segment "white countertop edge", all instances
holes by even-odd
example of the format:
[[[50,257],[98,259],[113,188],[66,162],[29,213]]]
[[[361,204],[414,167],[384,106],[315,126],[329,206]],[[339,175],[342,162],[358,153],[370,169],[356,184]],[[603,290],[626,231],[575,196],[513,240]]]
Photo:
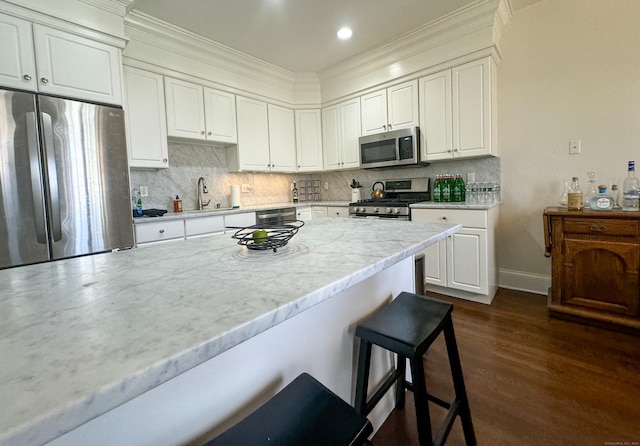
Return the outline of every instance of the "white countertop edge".
[[[481,204],[455,203],[422,202],[417,203],[409,205],[411,209],[457,209],[480,210],[487,210],[499,206],[499,203]]]
[[[0,445],[7,446],[44,444],[130,400],[243,342],[337,294],[349,287],[424,249],[461,230],[462,225],[451,225],[450,228],[359,271],[330,284],[222,334],[217,337],[144,369],[118,383],[101,388],[91,395],[71,401],[61,410],[40,417],[1,433]]]

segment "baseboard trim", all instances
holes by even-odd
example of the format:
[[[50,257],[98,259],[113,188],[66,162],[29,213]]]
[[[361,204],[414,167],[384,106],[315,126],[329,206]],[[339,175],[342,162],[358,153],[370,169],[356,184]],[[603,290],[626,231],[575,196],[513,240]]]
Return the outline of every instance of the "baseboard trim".
[[[502,288],[528,292],[538,294],[547,295],[548,291],[551,286],[551,276],[504,269],[498,269],[499,286]]]

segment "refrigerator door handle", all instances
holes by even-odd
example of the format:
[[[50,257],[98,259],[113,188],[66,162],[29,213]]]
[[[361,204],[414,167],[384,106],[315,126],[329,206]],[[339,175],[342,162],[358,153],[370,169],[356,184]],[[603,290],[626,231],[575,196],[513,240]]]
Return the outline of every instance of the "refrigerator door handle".
[[[43,187],[41,177],[38,149],[37,133],[36,116],[36,112],[28,112],[26,115],[28,151],[30,167],[30,172],[33,200],[36,228],[36,234],[38,243],[47,244],[44,216]]]
[[[52,120],[51,116],[45,112],[41,114],[43,127],[44,145],[46,157],[47,175],[49,186],[51,214],[51,226],[52,238],[54,242],[62,240],[61,227],[60,208],[58,182],[57,170],[55,156]]]

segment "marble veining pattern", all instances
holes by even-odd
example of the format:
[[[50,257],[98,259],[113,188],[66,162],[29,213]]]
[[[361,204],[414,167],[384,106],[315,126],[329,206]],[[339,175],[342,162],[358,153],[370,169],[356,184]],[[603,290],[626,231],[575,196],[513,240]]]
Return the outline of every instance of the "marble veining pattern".
[[[270,251],[249,251],[238,257],[238,251],[246,249],[227,236],[209,237],[10,269],[0,271],[0,355],[4,360],[0,371],[0,387],[5,403],[0,410],[0,445],[39,445],[160,384],[365,279],[459,230],[461,226],[441,223],[394,222],[378,220],[324,219],[307,223],[280,253],[272,256]]]

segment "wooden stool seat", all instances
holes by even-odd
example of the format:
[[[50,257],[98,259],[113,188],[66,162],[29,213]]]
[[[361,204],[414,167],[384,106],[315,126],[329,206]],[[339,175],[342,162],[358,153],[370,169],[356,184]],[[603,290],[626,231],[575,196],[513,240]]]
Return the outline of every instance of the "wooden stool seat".
[[[397,298],[357,326],[355,334],[361,338],[356,389],[355,406],[359,413],[367,415],[392,386],[396,386],[396,408],[404,407],[404,390],[412,390],[414,395],[418,433],[420,445],[439,445],[444,444],[456,417],[460,416],[467,445],[475,445],[476,441],[455,337],[451,315],[453,308],[452,304],[406,292],[402,292]],[[450,404],[427,393],[423,361],[423,356],[440,333],[444,333],[455,392],[455,399]],[[395,372],[387,378],[367,401],[371,350],[373,344],[398,354]],[[443,425],[433,439],[428,404],[429,400],[449,410]],[[411,367],[412,383],[408,383],[405,379],[406,359],[408,359]]]
[[[257,446],[261,445],[296,446],[304,445],[315,446],[328,445],[341,446],[370,444],[367,439],[373,429],[369,420],[307,373],[303,373],[273,397],[266,403],[240,422],[209,442],[204,446]]]

